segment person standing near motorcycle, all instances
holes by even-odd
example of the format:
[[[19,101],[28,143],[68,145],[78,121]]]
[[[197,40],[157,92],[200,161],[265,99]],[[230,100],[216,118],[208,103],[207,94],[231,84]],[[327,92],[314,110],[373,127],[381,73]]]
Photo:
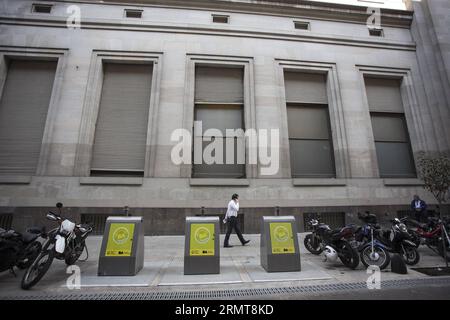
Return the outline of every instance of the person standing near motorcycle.
[[[229,244],[229,240],[232,230],[234,229],[243,246],[250,242],[250,240],[245,240],[243,237],[239,227],[237,217],[239,209],[239,198],[238,194],[233,194],[231,200],[228,204],[228,206],[224,221],[224,223],[227,223],[227,230],[224,242],[224,248],[233,247]]]
[[[426,202],[420,199],[419,195],[414,195],[414,199],[411,203],[411,208],[415,213],[415,217],[417,221],[422,222],[427,222],[427,216],[426,212],[427,206]]]

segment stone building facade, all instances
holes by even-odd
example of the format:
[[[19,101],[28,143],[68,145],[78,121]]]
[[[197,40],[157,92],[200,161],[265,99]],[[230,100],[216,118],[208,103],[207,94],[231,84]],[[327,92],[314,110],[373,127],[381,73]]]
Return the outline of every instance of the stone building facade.
[[[300,231],[305,229],[305,219],[317,213],[334,225],[356,222],[356,212],[370,210],[385,218],[407,211],[413,195],[418,194],[433,206],[434,200],[423,188],[416,174],[417,154],[422,151],[431,154],[450,154],[450,3],[446,0],[420,1],[335,1],[159,0],[51,1],[6,0],[0,3],[0,213],[2,223],[21,229],[33,224],[45,223],[45,212],[59,201],[64,203],[66,215],[78,221],[94,221],[100,231],[106,215],[121,215],[127,205],[131,215],[144,215],[147,234],[183,234],[185,217],[192,215],[222,215],[232,194],[237,192],[241,198],[241,213],[245,233],[258,233],[262,215],[285,214],[296,215]],[[210,128],[230,124],[233,129],[277,129],[279,134],[279,167],[273,175],[261,174],[267,163],[260,161],[233,166],[177,164],[170,158],[176,141],[170,140],[174,131],[183,128],[192,133],[195,120],[203,120]],[[251,152],[248,144],[243,145],[246,160]]]

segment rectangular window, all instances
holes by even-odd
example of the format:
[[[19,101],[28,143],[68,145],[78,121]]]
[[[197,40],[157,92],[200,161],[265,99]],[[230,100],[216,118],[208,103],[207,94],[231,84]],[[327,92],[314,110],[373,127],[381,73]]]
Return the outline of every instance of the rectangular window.
[[[288,126],[290,151],[291,171],[292,177],[322,177],[324,178],[336,176],[335,169],[329,117],[328,103],[326,91],[326,76],[321,74],[314,74],[295,72],[285,72],[285,87],[286,93]]]
[[[143,176],[144,172],[149,110],[153,65],[147,64],[103,63],[103,83],[92,154],[91,175],[102,176]]]
[[[202,164],[194,164],[193,169],[192,176],[196,178],[245,178],[245,151],[244,138],[233,135],[227,134],[226,130],[229,129],[233,130],[240,129],[244,130],[244,121],[243,114],[244,103],[243,80],[243,68],[212,67],[206,66],[197,66],[195,76],[195,100],[194,121],[202,121],[202,133],[194,135],[194,143],[202,144],[202,155],[204,151],[213,146],[213,141],[219,138],[222,145],[222,155],[216,163],[210,163],[202,156]],[[221,136],[215,136],[205,131],[209,129],[216,129],[220,131]],[[214,156],[216,152],[208,153]]]
[[[370,36],[379,37],[383,37],[384,35],[383,29],[371,28],[369,28],[369,34]]]
[[[32,12],[37,13],[45,13],[50,14],[52,9],[53,5],[49,4],[33,4],[32,7]]]
[[[229,22],[229,16],[225,15],[217,15],[213,14],[212,17],[213,24],[214,23],[219,23],[228,24]]]
[[[0,103],[0,174],[35,174],[39,158],[46,121],[57,65],[57,61],[10,60],[6,79]]]
[[[410,144],[407,126],[404,114],[400,88],[400,80],[393,79],[365,78],[365,82],[368,101],[377,156],[379,170],[381,178],[401,178],[416,177],[415,167]]]
[[[125,9],[125,17],[128,18],[142,18],[142,16],[143,10],[131,9]]]
[[[310,30],[310,24],[309,22],[299,21],[294,21],[294,25],[295,29],[302,30]]]

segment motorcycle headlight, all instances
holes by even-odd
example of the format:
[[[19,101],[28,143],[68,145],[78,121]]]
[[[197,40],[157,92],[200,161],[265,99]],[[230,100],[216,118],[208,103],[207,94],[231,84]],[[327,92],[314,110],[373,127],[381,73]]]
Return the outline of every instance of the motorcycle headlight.
[[[61,231],[66,231],[64,232],[68,233],[72,232],[75,228],[75,223],[72,222],[66,219],[61,224]]]
[[[60,228],[59,233],[61,235],[67,237],[70,233],[70,232],[62,228]]]
[[[399,227],[400,231],[403,232],[407,232],[408,231],[406,225],[404,224],[400,224]]]

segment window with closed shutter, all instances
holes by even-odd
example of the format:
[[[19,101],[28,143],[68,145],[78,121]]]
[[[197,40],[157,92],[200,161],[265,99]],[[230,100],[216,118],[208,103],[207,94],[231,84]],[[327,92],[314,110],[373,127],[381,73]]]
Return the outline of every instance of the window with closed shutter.
[[[10,60],[0,103],[0,174],[35,174],[39,158],[46,121],[57,65],[57,61]]]
[[[103,83],[92,154],[91,175],[132,175],[143,176],[144,171],[151,87],[152,75],[152,65],[146,64],[129,64],[105,63],[103,67]]]
[[[245,178],[245,144],[244,137],[238,137],[227,134],[226,130],[244,129],[243,108],[244,102],[243,79],[243,68],[236,68],[197,66],[195,76],[195,101],[194,120],[202,122],[202,133],[194,137],[194,143],[202,143],[202,153],[215,139],[220,139],[223,147],[221,151],[221,163],[216,163],[210,164],[206,163],[202,156],[202,164],[194,164],[193,169],[192,176],[198,178]],[[218,129],[222,133],[222,137],[218,137],[204,134],[207,129]],[[212,141],[204,141],[206,137]]]
[[[322,74],[315,74],[287,71],[285,74],[285,84],[290,152],[291,172],[292,177],[335,177],[335,169],[333,153],[333,148],[330,130],[329,116],[326,83],[326,76]]]
[[[375,144],[380,176],[386,178],[416,177],[416,171],[411,149],[406,121],[405,119],[400,87],[401,83],[400,80],[394,79],[370,78],[365,78],[365,82]]]

